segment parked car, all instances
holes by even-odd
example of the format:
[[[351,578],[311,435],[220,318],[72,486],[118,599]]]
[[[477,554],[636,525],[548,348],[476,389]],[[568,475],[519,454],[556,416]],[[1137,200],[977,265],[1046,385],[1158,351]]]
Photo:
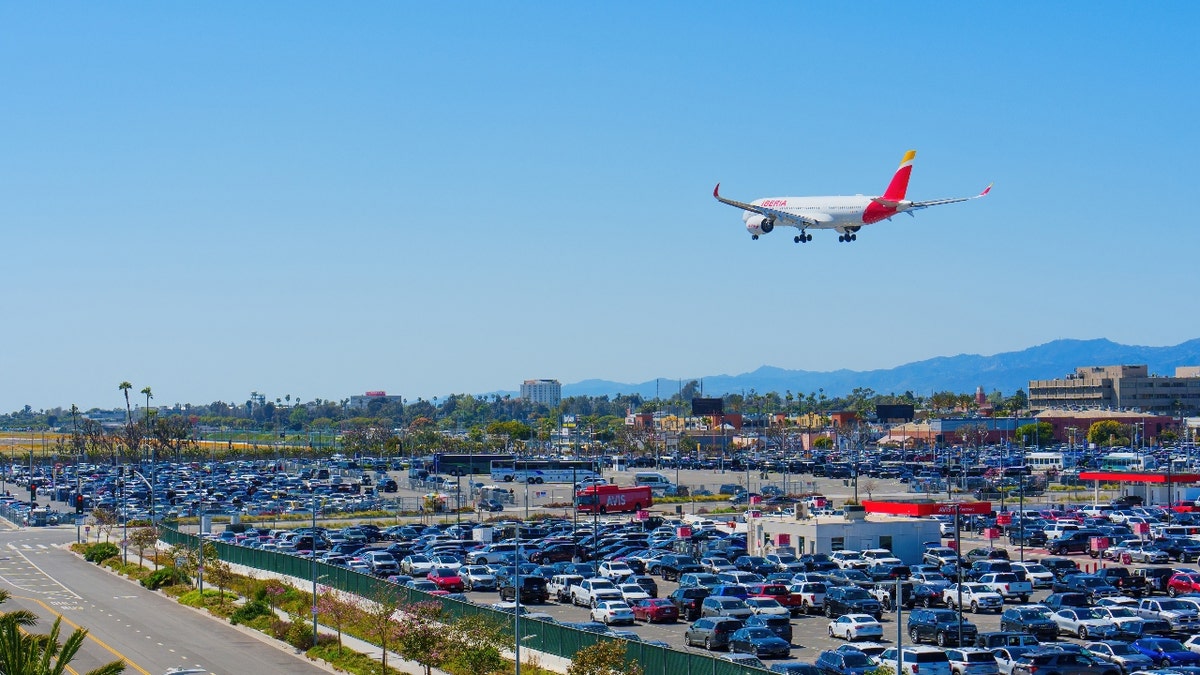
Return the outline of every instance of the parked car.
[[[1090,637],[1114,637],[1117,631],[1116,624],[1111,620],[1101,615],[1095,610],[1091,608],[1070,608],[1058,610],[1050,616],[1058,628],[1059,634],[1071,634],[1082,640],[1086,640]]]
[[[909,613],[907,626],[910,640],[914,645],[924,641],[931,641],[942,647],[949,645],[969,645],[974,642],[978,631],[976,626],[963,618],[960,613],[949,609],[930,609],[918,608]],[[961,641],[959,638],[961,625]]]
[[[952,675],[998,675],[999,671],[996,659],[992,653],[986,649],[971,647],[958,647],[944,650],[951,665]]]
[[[680,617],[679,608],[668,598],[648,598],[632,603],[632,610],[634,614],[635,620],[642,620],[648,623],[659,622],[674,622]]]
[[[1052,641],[1057,639],[1058,627],[1050,616],[1050,612],[1045,607],[1029,606],[1023,607],[1011,607],[1004,610],[1001,615],[1000,627],[1001,631],[1023,632],[1033,636],[1040,641]]]
[[[1141,638],[1129,644],[1136,651],[1147,656],[1161,668],[1169,668],[1183,666],[1200,666],[1200,655],[1190,651],[1178,640],[1167,638],[1158,637],[1154,638]]]
[[[742,599],[729,596],[714,596],[707,597],[702,601],[700,613],[702,617],[732,617],[740,619],[744,619],[754,614],[753,610]]]
[[[789,617],[779,616],[757,615],[746,619],[744,623],[745,627],[764,627],[773,631],[776,635],[790,643],[793,637],[793,629]]]
[[[627,624],[631,625],[635,623],[635,614],[629,605],[623,601],[600,601],[591,611],[591,620],[600,622],[609,625]]]
[[[879,602],[870,596],[866,590],[856,587],[834,587],[828,589],[824,603],[824,613],[827,618],[833,618],[846,614],[860,613],[872,615],[878,619],[882,617],[882,607]]]
[[[873,660],[864,653],[856,652],[823,651],[818,656],[814,664],[822,675],[865,675],[877,667]]]
[[[680,587],[666,597],[678,608],[680,617],[688,621],[693,621],[700,617],[702,601],[710,595],[708,589],[697,587],[684,588]]]
[[[846,614],[835,619],[828,624],[827,632],[830,637],[838,637],[849,641],[853,641],[863,638],[883,638],[883,625],[874,617],[867,614]]]
[[[731,635],[743,625],[742,620],[726,617],[703,617],[694,622],[684,633],[684,641],[687,646],[703,645],[706,650],[727,649]]]
[[[1023,654],[1017,660],[1012,670],[1013,675],[1035,675],[1035,673],[1054,673],[1058,675],[1121,675],[1120,668],[1085,654],[1068,651],[1052,650],[1038,650]]]
[[[1127,675],[1135,671],[1152,669],[1156,666],[1153,660],[1135,649],[1128,643],[1116,641],[1091,642],[1084,646],[1085,653],[1100,660],[1119,666],[1123,674]]]
[[[790,655],[791,645],[766,627],[744,627],[737,630],[730,636],[729,645],[730,651],[740,653],[747,653],[759,657],[770,656],[786,658]]]

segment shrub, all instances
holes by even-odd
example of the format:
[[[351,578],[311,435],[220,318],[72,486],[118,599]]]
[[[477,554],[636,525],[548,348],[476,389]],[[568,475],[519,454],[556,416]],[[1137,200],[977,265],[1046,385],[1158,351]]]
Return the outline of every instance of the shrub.
[[[313,647],[313,635],[312,626],[302,621],[292,621],[288,627],[284,639],[290,645],[301,651],[306,651]]]
[[[158,590],[165,586],[190,583],[190,579],[186,573],[178,568],[174,567],[165,567],[153,572],[141,581],[142,585],[151,590]]]
[[[106,560],[120,555],[120,550],[116,545],[109,542],[102,542],[88,546],[85,551],[84,556],[85,560],[99,564]]]
[[[232,624],[247,623],[260,616],[273,614],[273,611],[266,602],[260,601],[252,601],[243,605],[233,612],[229,619]]]

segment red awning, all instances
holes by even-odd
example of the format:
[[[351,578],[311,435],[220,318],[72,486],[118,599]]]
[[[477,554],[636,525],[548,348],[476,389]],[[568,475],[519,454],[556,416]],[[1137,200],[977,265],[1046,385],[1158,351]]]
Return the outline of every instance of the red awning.
[[[1171,483],[1187,483],[1200,482],[1200,474],[1194,473],[1160,473],[1108,471],[1082,471],[1079,475],[1079,480],[1123,483],[1121,482],[1138,483],[1151,483],[1164,484],[1168,482],[1168,476]]]
[[[957,512],[962,515],[978,515],[991,513],[993,509],[990,502],[912,502],[878,501],[865,500],[863,505],[866,512],[891,515],[910,516],[953,515]]]

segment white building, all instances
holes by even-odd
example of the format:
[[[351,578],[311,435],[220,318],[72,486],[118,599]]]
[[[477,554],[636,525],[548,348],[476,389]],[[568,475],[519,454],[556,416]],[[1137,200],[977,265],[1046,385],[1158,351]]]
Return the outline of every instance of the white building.
[[[561,384],[558,380],[546,379],[524,380],[520,388],[520,398],[527,400],[534,403],[553,407],[558,405],[561,400]]]

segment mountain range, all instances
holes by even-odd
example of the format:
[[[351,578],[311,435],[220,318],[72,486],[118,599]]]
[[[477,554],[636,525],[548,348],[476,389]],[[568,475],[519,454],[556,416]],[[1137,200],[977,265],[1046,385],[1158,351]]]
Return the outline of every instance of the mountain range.
[[[1080,340],[1062,339],[1018,351],[985,356],[972,354],[933,358],[886,369],[863,371],[846,370],[826,371],[790,370],[765,365],[751,372],[735,375],[714,375],[685,378],[683,384],[691,380],[702,380],[704,396],[714,396],[751,391],[805,394],[823,389],[826,396],[835,397],[847,394],[859,387],[869,388],[880,394],[911,392],[926,395],[939,390],[970,394],[982,386],[985,392],[997,390],[1008,396],[1018,389],[1027,390],[1030,380],[1062,378],[1079,367],[1114,365],[1147,365],[1151,374],[1173,376],[1177,366],[1200,365],[1200,342],[1198,338],[1174,346],[1156,347],[1124,345],[1105,339]],[[623,383],[594,379],[563,385],[562,396],[595,396],[623,394],[638,394],[645,398],[668,397],[679,391],[680,380],[673,378],[633,383]]]

